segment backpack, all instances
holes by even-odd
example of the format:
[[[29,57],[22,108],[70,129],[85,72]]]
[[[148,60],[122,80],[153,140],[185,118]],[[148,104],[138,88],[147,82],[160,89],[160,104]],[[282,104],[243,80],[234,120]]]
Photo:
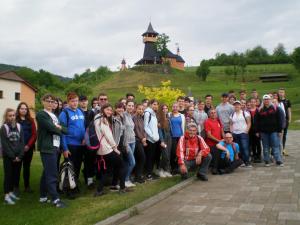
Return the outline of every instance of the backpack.
[[[148,125],[150,123],[151,119],[152,116],[150,112],[146,111],[149,113]],[[146,112],[145,111],[145,113],[146,113]]]
[[[92,120],[86,129],[86,130],[85,134],[84,139],[86,146],[89,150],[96,150],[96,151],[100,148],[100,144],[102,139],[104,136],[101,137],[99,141],[97,134],[94,122],[99,119],[101,119],[101,116],[99,116],[95,118],[93,122]]]
[[[67,109],[63,109],[62,113],[63,111],[66,115],[66,125],[68,128],[69,122],[69,114]],[[78,107],[77,109],[79,109],[83,115],[84,116],[85,115],[82,109]],[[85,116],[84,119],[85,121]]]
[[[7,134],[8,135],[10,130],[9,126],[7,124],[3,124]],[[20,134],[21,131],[21,125],[18,123],[16,123],[17,129]]]
[[[75,173],[73,165],[71,161],[67,160],[65,160],[60,166],[59,178],[59,182],[58,186],[60,191],[66,192],[72,190],[73,190],[77,187],[77,183],[75,177]]]

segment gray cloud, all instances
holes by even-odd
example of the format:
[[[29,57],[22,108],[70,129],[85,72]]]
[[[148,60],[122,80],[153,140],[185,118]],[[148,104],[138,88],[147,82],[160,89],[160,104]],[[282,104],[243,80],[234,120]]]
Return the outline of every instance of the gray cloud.
[[[212,57],[218,52],[225,52],[229,53],[233,50],[242,51],[260,44],[264,46],[271,52],[279,42],[283,43],[289,51],[300,44],[300,15],[300,2],[296,0],[281,1],[237,0],[228,1],[224,0],[200,1],[195,0],[179,1],[150,1],[146,2],[134,0],[125,1],[115,0],[110,1],[98,0],[91,0],[87,1],[77,0],[2,0],[0,11],[0,63],[4,63],[29,66],[35,69],[44,69],[62,75],[71,76],[75,73],[81,73],[87,68],[94,69],[101,65],[106,65],[112,68],[117,68],[123,56],[131,66],[142,56],[143,46],[141,34],[146,30],[150,18],[156,31],[166,33],[170,36],[171,42],[168,47],[175,51],[175,42],[180,44],[182,54],[188,65],[197,65],[201,59]]]

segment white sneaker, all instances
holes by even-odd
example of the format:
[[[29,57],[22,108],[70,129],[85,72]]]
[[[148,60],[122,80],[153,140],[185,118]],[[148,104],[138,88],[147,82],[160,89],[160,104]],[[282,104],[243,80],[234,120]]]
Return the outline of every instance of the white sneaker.
[[[158,175],[159,177],[163,178],[167,177],[166,176],[163,170],[159,170]]]
[[[49,203],[50,201],[50,199],[49,201],[47,197],[40,197],[39,202],[42,203]]]
[[[156,169],[154,169],[153,173],[158,176],[161,176],[159,174],[160,170]]]
[[[134,187],[137,186],[130,181],[125,181],[125,187],[130,188],[130,187]]]
[[[10,195],[5,195],[4,202],[9,205],[15,205],[15,202],[11,199]]]
[[[166,171],[164,171],[164,175],[167,177],[172,177],[172,174],[170,172]]]
[[[93,178],[89,178],[91,177],[87,178],[87,185],[89,186],[93,184],[94,183]]]
[[[13,201],[20,200],[20,198],[16,196],[13,192],[10,192],[9,195],[10,197]]]

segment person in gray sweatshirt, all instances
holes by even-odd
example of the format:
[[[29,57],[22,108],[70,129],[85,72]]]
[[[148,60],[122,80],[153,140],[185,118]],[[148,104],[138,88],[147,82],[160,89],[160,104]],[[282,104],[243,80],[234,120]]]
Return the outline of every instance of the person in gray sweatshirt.
[[[223,129],[225,133],[230,131],[230,117],[233,113],[234,112],[234,108],[229,102],[229,96],[227,93],[223,93],[221,97],[222,101],[216,108],[217,115],[221,122],[223,127]]]
[[[146,150],[145,148],[146,160],[145,166],[146,168],[146,179],[148,180],[152,180],[153,178],[153,174],[152,174],[154,166],[155,157],[158,152],[159,148],[158,144],[159,142],[158,123],[156,115],[156,112],[158,109],[159,104],[157,100],[153,99],[149,101],[149,107],[146,108],[144,114],[144,128],[146,133],[147,145]]]

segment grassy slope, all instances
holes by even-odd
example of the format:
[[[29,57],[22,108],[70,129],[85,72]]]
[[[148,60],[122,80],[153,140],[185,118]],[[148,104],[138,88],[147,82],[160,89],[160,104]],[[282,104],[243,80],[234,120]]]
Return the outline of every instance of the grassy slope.
[[[233,82],[233,78],[225,75],[224,71],[225,67],[224,66],[212,67],[211,72],[206,82],[202,82],[195,74],[195,67],[189,67],[186,72],[175,71],[175,74],[153,74],[149,73],[132,71],[118,72],[113,74],[112,78],[98,84],[94,90],[94,94],[96,95],[100,92],[106,92],[110,98],[111,102],[115,102],[127,92],[132,92],[136,94],[138,101],[144,97],[137,92],[137,87],[140,83],[146,86],[156,86],[160,84],[160,81],[168,80],[172,80],[172,86],[182,89],[187,94],[189,89],[196,98],[202,98],[209,93],[215,96],[214,103],[218,104],[219,100],[218,96],[222,93],[232,89],[237,92],[241,89],[246,89],[249,93],[252,88],[256,88],[260,94],[276,91],[280,87],[285,87],[288,97],[293,102],[293,120],[300,120],[300,100],[299,98],[300,74],[296,72],[292,65],[277,64],[275,65],[252,65],[247,67],[248,72],[245,74],[246,80],[245,84],[241,82],[241,77],[238,77],[237,82]],[[287,82],[265,83],[261,83],[258,78],[262,73],[281,72],[287,73],[291,76],[291,81]],[[300,124],[292,123],[291,128],[294,129],[300,129]]]

